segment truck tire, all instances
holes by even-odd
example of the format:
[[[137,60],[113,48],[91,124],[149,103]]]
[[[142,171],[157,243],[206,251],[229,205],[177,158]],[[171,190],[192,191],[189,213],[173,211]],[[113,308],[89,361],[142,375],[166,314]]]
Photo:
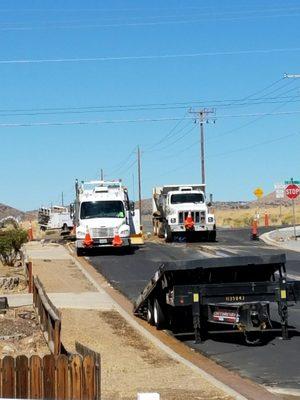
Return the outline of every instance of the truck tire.
[[[148,300],[147,311],[147,321],[150,325],[154,325],[154,313],[153,302],[150,300]]]
[[[164,238],[164,225],[160,220],[158,223],[158,230],[157,234],[159,238]]]
[[[158,235],[158,221],[154,219],[153,220],[153,235],[156,236]]]
[[[173,242],[173,234],[171,230],[169,225],[166,222],[165,226],[165,230],[164,234],[165,240],[167,243]]]
[[[154,300],[153,313],[154,323],[156,327],[157,330],[160,330],[164,328],[166,324],[166,321],[164,313],[162,308],[161,305],[157,299]]]
[[[209,241],[211,242],[215,242],[216,240],[216,230],[214,230],[210,232],[209,235]]]
[[[84,249],[82,248],[76,248],[76,253],[78,257],[85,255],[84,254]]]

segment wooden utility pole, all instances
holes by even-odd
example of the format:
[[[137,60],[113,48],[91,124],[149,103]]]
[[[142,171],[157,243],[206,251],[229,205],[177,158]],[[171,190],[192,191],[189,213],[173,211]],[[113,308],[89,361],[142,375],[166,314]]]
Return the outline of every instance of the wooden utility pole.
[[[205,165],[205,138],[204,127],[204,123],[208,122],[208,115],[211,114],[215,113],[215,110],[211,109],[207,109],[205,108],[199,111],[190,111],[190,113],[195,114],[197,119],[199,119],[200,127],[200,150],[201,170],[201,175],[202,183],[204,186],[206,182]]]
[[[138,150],[137,154],[138,158],[138,189],[139,195],[138,193],[139,199],[139,203],[140,221],[140,228],[142,231],[142,197],[141,180],[141,155],[140,146],[138,146]]]

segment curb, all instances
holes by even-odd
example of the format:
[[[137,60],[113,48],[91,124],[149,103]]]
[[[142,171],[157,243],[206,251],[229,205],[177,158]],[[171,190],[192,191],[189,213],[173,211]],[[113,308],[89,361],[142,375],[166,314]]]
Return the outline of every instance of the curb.
[[[274,230],[275,231],[268,232],[261,235],[260,238],[261,239],[267,244],[277,247],[283,250],[287,250],[291,251],[300,252],[300,247],[299,250],[295,249],[288,248],[282,245],[282,243],[278,242],[275,240],[270,238],[269,235],[274,232],[276,231]]]

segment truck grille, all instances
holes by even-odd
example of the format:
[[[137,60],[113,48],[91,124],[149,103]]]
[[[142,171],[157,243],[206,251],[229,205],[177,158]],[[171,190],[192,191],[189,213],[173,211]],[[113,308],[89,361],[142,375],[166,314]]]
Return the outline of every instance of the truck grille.
[[[106,238],[113,237],[114,235],[114,229],[112,228],[108,228],[102,227],[104,228],[91,228],[90,233],[92,238]]]
[[[200,211],[202,212],[197,211],[193,211],[192,210],[191,215],[195,223],[200,223],[204,224],[205,222],[205,211]],[[183,211],[179,212],[179,223],[184,223],[184,222],[188,216],[189,212],[190,211]]]

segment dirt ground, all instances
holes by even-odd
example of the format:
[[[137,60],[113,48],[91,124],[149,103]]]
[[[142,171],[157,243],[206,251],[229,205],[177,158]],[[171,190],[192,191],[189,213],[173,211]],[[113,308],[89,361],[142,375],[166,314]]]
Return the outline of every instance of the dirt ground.
[[[230,398],[207,382],[189,368],[175,361],[134,330],[116,311],[62,310],[63,320],[62,324],[63,342],[68,349],[75,350],[74,345],[75,339],[101,354],[102,372],[102,392],[104,400],[127,400],[136,398],[137,392],[159,392],[162,400],[219,399],[225,400]],[[81,328],[84,320],[84,329]]]
[[[23,267],[19,265],[17,266],[4,266],[0,260],[0,278],[3,277],[15,277],[19,278],[19,284],[13,288],[12,289],[8,289],[0,288],[0,295],[7,294],[21,293],[25,293],[28,291],[26,279],[25,272]]]
[[[19,307],[14,309],[10,309],[5,312],[0,312],[0,348],[1,356],[9,355],[13,356],[22,355],[26,355],[29,357],[34,354],[38,354],[41,356],[45,354],[49,354],[50,352],[45,340],[41,332],[37,317],[32,307]]]

